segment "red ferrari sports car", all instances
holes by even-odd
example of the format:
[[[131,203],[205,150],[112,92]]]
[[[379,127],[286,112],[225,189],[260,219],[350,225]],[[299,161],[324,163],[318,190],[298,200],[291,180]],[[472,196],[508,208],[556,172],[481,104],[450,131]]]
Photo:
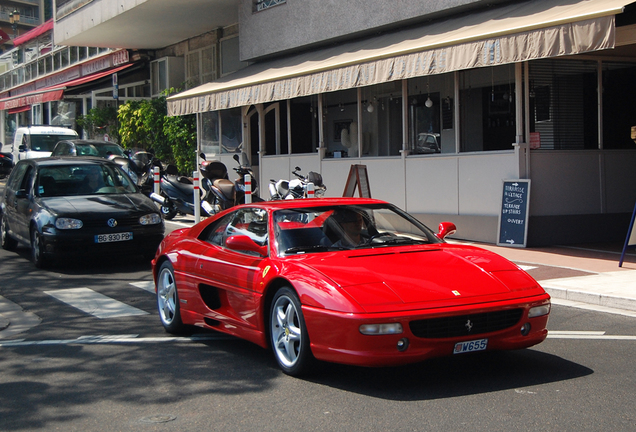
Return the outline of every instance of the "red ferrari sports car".
[[[503,257],[477,247],[447,243],[443,238],[456,230],[454,224],[443,222],[436,234],[414,218],[393,205],[382,201],[358,198],[324,198],[264,202],[233,207],[192,227],[174,231],[163,240],[152,263],[159,313],[164,328],[171,333],[179,333],[187,325],[195,325],[235,335],[272,350],[279,365],[285,373],[296,376],[310,371],[316,360],[366,366],[389,366],[421,361],[430,357],[463,354],[477,351],[525,348],[542,342],[547,336],[546,327],[551,306],[550,297],[531,276]]]

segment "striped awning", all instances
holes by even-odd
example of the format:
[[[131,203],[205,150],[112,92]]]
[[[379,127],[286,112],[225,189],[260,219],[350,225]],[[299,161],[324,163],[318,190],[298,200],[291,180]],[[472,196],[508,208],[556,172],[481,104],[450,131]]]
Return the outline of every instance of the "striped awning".
[[[276,60],[257,63],[219,80],[199,86],[168,98],[168,115],[183,115],[225,109],[377,84],[386,82],[459,70],[513,63],[535,59],[562,56],[615,48],[615,17],[630,2],[622,0],[536,0],[507,5],[436,22],[422,26]]]

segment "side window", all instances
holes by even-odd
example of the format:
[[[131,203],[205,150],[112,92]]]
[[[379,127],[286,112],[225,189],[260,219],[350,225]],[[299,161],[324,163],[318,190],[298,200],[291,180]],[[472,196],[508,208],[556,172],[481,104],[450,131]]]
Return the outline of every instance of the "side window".
[[[232,214],[227,215],[209,226],[203,231],[199,237],[199,239],[218,246],[224,246],[225,237],[224,235],[226,231],[227,227],[229,223],[234,217],[234,213],[230,213]]]
[[[15,191],[19,189],[23,178],[26,171],[30,166],[26,164],[18,164],[11,174],[11,177],[7,186],[11,190]]]
[[[227,235],[245,235],[249,237],[255,242],[260,245],[265,245],[268,239],[267,232],[267,214],[265,210],[254,208],[249,208],[237,211],[234,218],[228,227],[227,231]]]
[[[34,171],[33,167],[29,165],[26,172],[20,185],[20,189],[24,189],[27,195],[31,193],[31,188],[33,183]]]
[[[246,235],[260,245],[266,245],[268,240],[267,229],[267,215],[266,210],[251,208],[249,209],[243,209],[229,214],[207,227],[199,237],[202,240],[217,246],[225,247],[225,242],[228,237],[234,235]]]

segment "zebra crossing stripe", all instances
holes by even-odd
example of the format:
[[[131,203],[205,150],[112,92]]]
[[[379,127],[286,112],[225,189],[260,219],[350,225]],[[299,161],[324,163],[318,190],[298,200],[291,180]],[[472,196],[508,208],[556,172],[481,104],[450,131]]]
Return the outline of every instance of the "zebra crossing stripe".
[[[44,291],[44,293],[76,308],[86,313],[94,316],[98,318],[111,318],[129,316],[148,315],[149,313],[96,292],[87,288],[74,288],[72,289],[67,289],[51,291]]]
[[[155,293],[155,289],[154,282],[152,281],[143,281],[139,282],[131,282],[130,285],[132,285],[138,288],[142,289],[151,293],[154,295]]]

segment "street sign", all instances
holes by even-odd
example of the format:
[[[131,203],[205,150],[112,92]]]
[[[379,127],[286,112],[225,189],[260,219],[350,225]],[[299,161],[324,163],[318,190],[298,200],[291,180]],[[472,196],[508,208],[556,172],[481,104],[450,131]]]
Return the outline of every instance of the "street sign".
[[[118,78],[117,73],[113,73],[112,75],[113,95],[113,99],[118,99]]]
[[[503,192],[499,217],[498,240],[497,244],[502,246],[525,247],[527,242],[527,225],[529,210],[530,180],[505,180],[503,183]]]

